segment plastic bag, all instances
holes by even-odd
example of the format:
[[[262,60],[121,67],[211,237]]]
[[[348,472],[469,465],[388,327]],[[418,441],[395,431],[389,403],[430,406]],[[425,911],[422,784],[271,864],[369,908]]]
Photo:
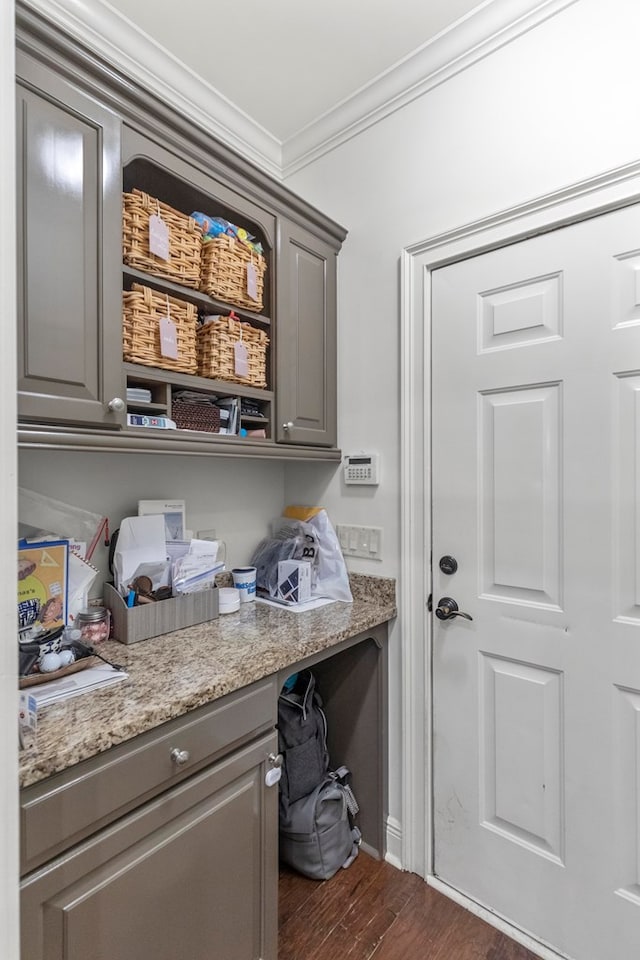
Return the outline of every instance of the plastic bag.
[[[318,552],[316,537],[312,529],[308,533],[303,529],[304,525],[296,523],[295,528],[289,526],[281,531],[276,531],[272,537],[263,539],[258,545],[251,559],[251,565],[256,567],[256,588],[271,597],[277,597],[278,573],[278,563],[283,560],[302,559],[312,561],[312,595],[316,577],[316,567],[314,560]]]
[[[54,499],[23,487],[18,487],[18,508],[20,536],[32,538],[35,531],[44,531],[48,534],[53,534],[66,539],[72,538],[87,546],[82,559],[90,560],[100,538],[104,533],[105,545],[109,543],[108,522],[106,517]]]
[[[278,560],[310,560],[312,567],[311,597],[322,597],[352,603],[348,574],[338,539],[326,511],[322,508],[298,507],[288,507],[274,523],[273,536],[264,540],[258,545],[251,562],[257,569],[257,587],[263,589],[269,596],[276,597]]]
[[[337,535],[325,509],[294,506],[286,507],[280,522],[299,517],[315,535],[318,545],[318,553],[316,565],[317,572],[315,586],[312,590],[312,596],[327,597],[345,602],[353,602],[348,574]]]

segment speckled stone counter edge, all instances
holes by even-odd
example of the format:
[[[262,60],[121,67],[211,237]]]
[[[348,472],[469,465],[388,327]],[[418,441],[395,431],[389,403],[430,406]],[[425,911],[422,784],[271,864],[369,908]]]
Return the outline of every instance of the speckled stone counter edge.
[[[129,679],[107,689],[89,693],[44,708],[38,718],[38,728],[34,744],[20,754],[20,783],[23,788],[232,692],[396,617],[394,579],[352,574],[350,578],[353,604],[336,603],[301,614],[260,603],[242,604],[239,613],[222,616],[215,620],[126,647],[112,640],[99,647],[106,657],[123,664]]]

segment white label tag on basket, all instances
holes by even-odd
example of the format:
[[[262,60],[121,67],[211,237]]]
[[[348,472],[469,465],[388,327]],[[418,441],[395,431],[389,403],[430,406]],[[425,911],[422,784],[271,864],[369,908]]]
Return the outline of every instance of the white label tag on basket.
[[[257,271],[255,266],[251,261],[247,265],[247,293],[249,298],[258,301],[257,280]]]
[[[175,323],[168,317],[164,317],[160,319],[160,349],[161,355],[170,359],[177,360],[178,356],[177,331]]]
[[[150,253],[166,261],[170,260],[169,245],[169,228],[159,215],[153,214],[149,216],[149,247]]]
[[[248,351],[246,345],[241,341],[237,341],[234,346],[234,368],[236,376],[245,377],[249,376]]]

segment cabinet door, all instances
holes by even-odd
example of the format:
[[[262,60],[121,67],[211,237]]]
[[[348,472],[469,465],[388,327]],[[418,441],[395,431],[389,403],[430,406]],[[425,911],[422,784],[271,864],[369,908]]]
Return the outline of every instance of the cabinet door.
[[[336,403],[336,252],[334,248],[296,225],[283,220],[279,223],[277,305],[277,408],[276,439],[282,442],[330,446],[337,445]]]
[[[277,787],[267,788],[264,781],[268,752],[278,752],[273,733],[169,791],[30,877],[22,884],[22,960],[252,960],[275,960],[277,950]]]
[[[126,411],[109,409],[109,401],[122,395],[124,380],[121,341],[121,241],[120,128],[118,118],[56,74],[19,53],[17,99],[18,310],[18,410],[20,419],[120,426]]]

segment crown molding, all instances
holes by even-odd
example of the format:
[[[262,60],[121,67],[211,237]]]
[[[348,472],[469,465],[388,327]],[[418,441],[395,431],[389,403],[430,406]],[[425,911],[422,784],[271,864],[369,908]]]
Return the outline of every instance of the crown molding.
[[[282,179],[282,155],[280,142],[219,92],[154,41],[146,34],[102,0],[20,0],[22,6],[34,10],[85,46],[91,48],[122,73],[153,92],[190,121],[214,136],[277,179]]]
[[[480,6],[304,128],[282,144],[282,174],[285,179],[429,91],[575,3],[578,0],[486,0]]]
[[[287,178],[424,94],[571,5],[578,0],[486,0],[473,11],[282,143],[213,87],[103,0],[19,0],[20,4],[37,12],[84,45],[94,50],[123,74],[155,93],[180,114],[277,179]]]

